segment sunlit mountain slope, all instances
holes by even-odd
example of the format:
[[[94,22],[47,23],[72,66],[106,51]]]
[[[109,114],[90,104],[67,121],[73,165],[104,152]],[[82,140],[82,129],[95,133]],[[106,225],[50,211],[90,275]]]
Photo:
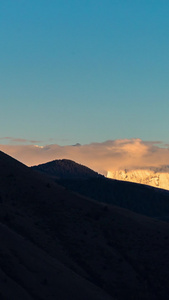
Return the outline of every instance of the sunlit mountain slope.
[[[148,169],[144,169],[126,170],[128,169],[122,170],[108,171],[107,176],[109,178],[120,180],[127,181],[144,184],[160,188],[169,190],[169,167],[162,167],[164,168],[152,169],[154,168]]]

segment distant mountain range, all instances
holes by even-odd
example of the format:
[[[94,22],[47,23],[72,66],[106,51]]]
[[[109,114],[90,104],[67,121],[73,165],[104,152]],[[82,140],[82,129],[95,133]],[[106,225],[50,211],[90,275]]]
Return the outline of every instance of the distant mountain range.
[[[120,180],[127,181],[144,184],[159,188],[165,189],[169,190],[169,166],[164,166],[160,168],[141,169],[127,170],[128,169],[122,170],[108,171],[107,176],[109,178]]]
[[[107,171],[107,178],[143,184],[152,186],[158,188],[169,190],[169,166],[163,166],[159,168],[140,169],[126,170],[128,169],[121,170]],[[100,178],[104,176],[101,175],[87,167],[77,163],[71,160],[65,159],[59,159],[61,160],[56,160],[36,166],[31,167],[34,169],[45,173],[51,176],[56,177],[60,179],[79,179]]]
[[[164,190],[158,190],[149,186],[116,180],[109,179],[97,173],[86,167],[69,160],[64,159],[62,160],[57,160],[33,167],[33,169],[39,171],[48,175],[52,177],[56,182],[70,190],[82,195],[88,197],[97,201],[119,206],[133,211],[134,212],[155,218],[168,221],[169,219],[169,192]],[[148,172],[138,173],[140,172],[135,171],[141,178],[145,177]],[[121,172],[121,177],[122,176],[123,172]]]
[[[162,215],[164,211],[168,214],[169,193],[165,191],[141,185],[113,180],[102,177],[74,179],[59,179],[25,166],[2,152],[0,152],[0,282],[0,299],[53,300],[87,300],[122,300],[127,299],[136,300],[167,300],[169,292],[169,223],[150,218],[121,207],[121,203],[127,203],[140,209],[149,201],[149,207],[153,206],[153,210]],[[77,186],[80,182],[85,185],[80,188],[89,189],[90,193],[101,193],[99,202],[73,191],[67,184],[63,185],[64,182],[73,182]],[[116,206],[105,203],[104,193],[112,195],[116,202]]]

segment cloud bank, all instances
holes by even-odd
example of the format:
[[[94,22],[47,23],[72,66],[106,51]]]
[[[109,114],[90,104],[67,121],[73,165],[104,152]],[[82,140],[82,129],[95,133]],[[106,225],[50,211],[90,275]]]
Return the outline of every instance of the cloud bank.
[[[31,144],[40,143],[43,141],[36,140],[32,140],[20,138],[6,137],[1,137],[0,140],[3,141],[7,141],[11,144],[17,144],[15,143],[24,144],[26,143]]]
[[[35,165],[57,159],[62,159],[64,158],[73,160],[81,164],[83,164],[102,174],[107,175],[108,170],[109,171],[124,169],[135,169],[142,168],[159,167],[163,165],[169,165],[169,145],[164,145],[160,142],[146,142],[139,139],[126,139],[122,140],[111,140],[101,143],[93,143],[84,145],[64,146],[60,146],[56,144],[43,146],[31,145],[0,145],[0,150],[10,155],[25,164],[29,166]]]

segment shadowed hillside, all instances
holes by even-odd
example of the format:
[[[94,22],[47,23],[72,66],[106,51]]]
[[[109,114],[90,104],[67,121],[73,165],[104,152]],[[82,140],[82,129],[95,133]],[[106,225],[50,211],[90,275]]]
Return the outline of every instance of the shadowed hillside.
[[[169,276],[169,224],[141,216],[124,209],[90,200],[77,195],[58,185],[42,174],[35,172],[6,155],[0,152],[0,186],[1,206],[0,215],[1,239],[0,250],[1,254],[0,265],[0,283],[2,299],[56,299],[62,300],[73,299],[111,299],[122,300],[127,298],[132,299],[160,300],[168,298],[169,288],[168,284]]]
[[[104,178],[89,179],[85,180],[57,180],[58,183],[64,186],[68,189],[78,193],[82,195],[96,200],[102,202],[109,204],[114,205],[128,209],[134,212],[162,220],[169,221],[169,191],[163,190],[140,184],[131,183],[117,180],[110,179]]]

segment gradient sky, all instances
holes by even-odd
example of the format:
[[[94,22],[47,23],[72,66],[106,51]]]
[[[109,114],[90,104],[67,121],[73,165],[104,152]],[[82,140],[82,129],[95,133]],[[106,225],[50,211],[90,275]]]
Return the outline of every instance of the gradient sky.
[[[0,7],[0,138],[9,137],[40,141],[39,144],[57,143],[61,145],[80,143],[101,142],[111,139],[122,139],[139,138],[144,140],[169,142],[169,1],[159,0],[70,0],[0,0]],[[12,141],[8,139],[1,139],[2,145]]]

